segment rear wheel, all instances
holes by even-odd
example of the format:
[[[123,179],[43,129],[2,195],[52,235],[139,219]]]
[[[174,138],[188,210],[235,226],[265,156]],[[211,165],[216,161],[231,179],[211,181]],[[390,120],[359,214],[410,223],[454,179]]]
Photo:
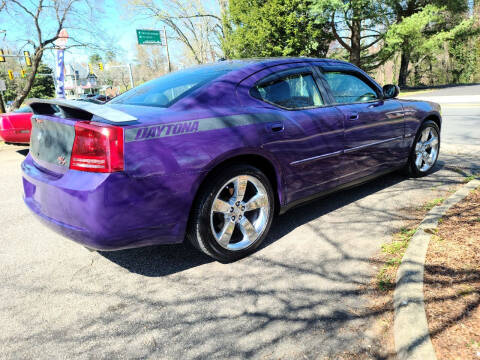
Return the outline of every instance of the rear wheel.
[[[194,207],[187,236],[190,241],[194,246],[208,255],[220,261],[227,262],[241,258],[251,253],[259,246],[266,236],[271,225],[274,209],[274,200],[272,187],[267,177],[257,168],[247,165],[236,165],[225,169],[216,174],[203,190]]]
[[[411,176],[420,177],[428,174],[432,172],[438,158],[440,146],[440,131],[438,125],[433,121],[429,120],[423,123],[418,133],[415,138],[414,144],[409,158],[408,169]]]

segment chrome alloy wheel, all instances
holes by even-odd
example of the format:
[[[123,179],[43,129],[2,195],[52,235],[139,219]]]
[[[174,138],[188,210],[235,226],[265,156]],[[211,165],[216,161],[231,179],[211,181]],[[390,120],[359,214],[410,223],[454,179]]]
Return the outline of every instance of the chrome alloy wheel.
[[[432,168],[436,161],[438,156],[439,144],[439,135],[436,129],[432,127],[426,127],[422,132],[420,138],[419,138],[415,147],[415,165],[420,172],[426,172]]]
[[[270,208],[269,199],[265,188],[261,181],[252,176],[246,175],[240,175],[231,179],[221,187],[219,192],[215,195],[210,214],[210,225],[213,235],[220,246],[226,249],[234,251],[242,250],[250,246],[262,235],[268,224]]]

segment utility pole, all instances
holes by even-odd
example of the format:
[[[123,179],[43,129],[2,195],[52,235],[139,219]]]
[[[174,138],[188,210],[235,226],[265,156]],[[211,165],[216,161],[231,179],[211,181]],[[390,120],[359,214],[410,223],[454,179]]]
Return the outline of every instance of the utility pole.
[[[75,91],[75,98],[77,98],[79,97],[78,88],[78,84],[77,73],[74,67],[72,67],[73,71],[74,84],[75,88],[74,93]]]
[[[2,83],[0,86],[0,113],[4,113],[6,112],[4,100],[4,96],[3,91],[4,91],[5,83],[3,80],[0,80]],[[5,41],[6,35],[6,30],[0,30],[0,34],[4,34],[3,38]],[[1,51],[3,59],[5,57],[3,53],[3,51]]]
[[[168,41],[166,32],[166,28],[164,25],[163,30],[165,42],[166,53],[167,59],[168,68],[168,72],[171,72],[171,65],[170,61],[169,52]]]
[[[130,81],[131,85],[131,88],[134,88],[134,83],[132,70],[132,66],[129,62],[128,66],[129,72]]]
[[[133,74],[132,69],[132,65],[130,63],[127,65],[117,65],[109,66],[109,68],[127,68],[129,72],[129,76],[131,88],[135,87],[134,86]]]
[[[3,98],[4,98],[3,94],[3,90],[0,90],[0,113],[5,113],[6,111],[4,102]]]

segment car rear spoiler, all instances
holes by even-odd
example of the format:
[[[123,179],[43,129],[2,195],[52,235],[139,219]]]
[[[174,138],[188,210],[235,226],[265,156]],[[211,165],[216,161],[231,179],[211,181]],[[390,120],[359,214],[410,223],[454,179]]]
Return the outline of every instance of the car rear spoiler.
[[[94,117],[98,117],[112,123],[124,123],[136,121],[138,119],[122,111],[113,108],[107,105],[104,105],[81,101],[57,99],[38,99],[34,98],[27,100],[27,104],[32,108],[34,115],[59,115],[65,118],[70,118],[91,121]]]

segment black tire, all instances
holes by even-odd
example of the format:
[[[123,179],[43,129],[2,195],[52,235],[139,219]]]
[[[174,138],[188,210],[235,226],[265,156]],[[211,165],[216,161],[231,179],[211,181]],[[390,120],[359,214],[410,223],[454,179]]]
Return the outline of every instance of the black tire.
[[[252,166],[245,164],[238,164],[224,168],[212,175],[207,179],[206,183],[201,189],[198,197],[193,206],[187,231],[187,238],[193,246],[207,255],[221,262],[231,262],[244,257],[254,252],[263,241],[267,235],[271,225],[274,214],[274,196],[273,189],[269,180],[260,170]],[[223,247],[219,244],[213,234],[210,224],[210,218],[213,202],[217,194],[222,188],[224,184],[234,177],[244,175],[251,176],[259,180],[265,189],[268,200],[268,217],[265,228],[259,237],[250,245],[247,248],[239,250],[230,250]]]
[[[431,120],[427,120],[422,124],[417,133],[414,140],[406,167],[406,171],[409,176],[417,178],[418,177],[422,177],[427,175],[434,171],[436,163],[437,162],[440,150],[440,130],[436,122]],[[423,171],[417,167],[416,163],[416,146],[420,139],[421,139],[422,133],[428,127],[434,128],[438,135],[438,148],[436,157],[434,162],[428,170]]]

